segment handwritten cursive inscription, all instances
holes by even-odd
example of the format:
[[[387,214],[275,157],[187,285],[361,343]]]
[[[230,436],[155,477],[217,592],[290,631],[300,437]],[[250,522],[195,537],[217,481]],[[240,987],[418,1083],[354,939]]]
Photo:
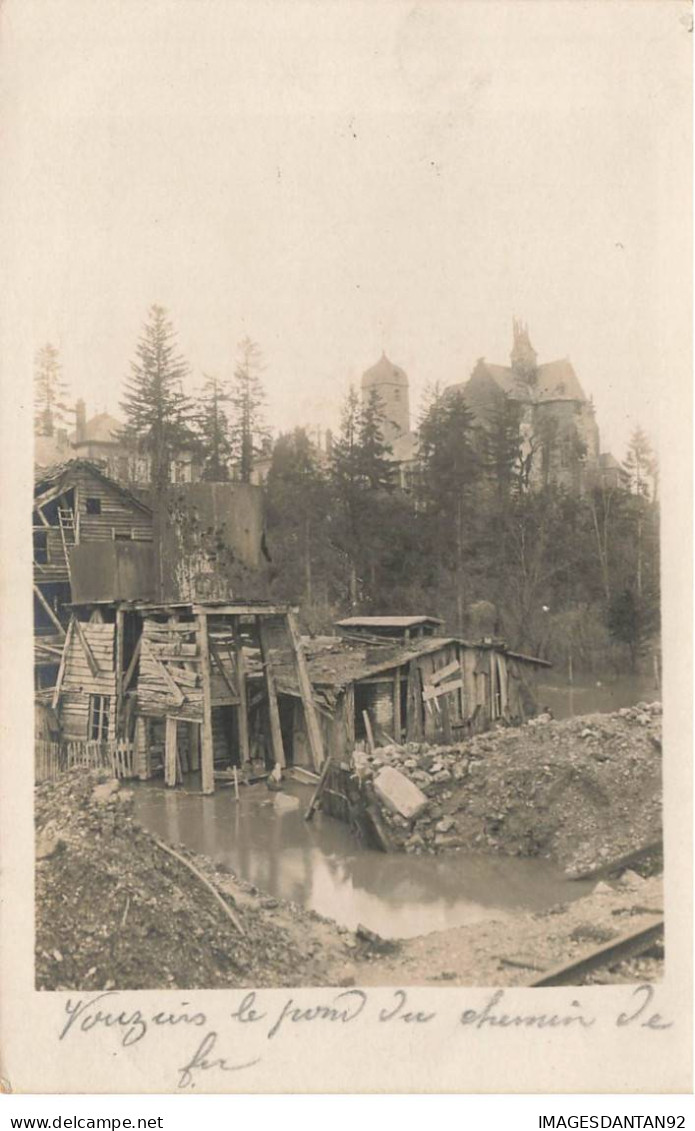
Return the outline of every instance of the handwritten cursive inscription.
[[[515,991],[499,989],[481,998],[481,1004],[462,1009],[452,1002],[435,1011],[422,1008],[416,993],[400,989],[373,991],[374,1003],[365,990],[350,988],[309,1004],[292,996],[282,999],[278,1008],[275,995],[264,996],[255,990],[244,991],[237,997],[229,995],[230,1007],[224,1021],[215,1022],[187,998],[176,1007],[148,1012],[128,995],[115,990],[66,999],[58,1035],[59,1041],[93,1039],[97,1032],[112,1033],[125,1049],[152,1042],[156,1033],[155,1047],[167,1033],[197,1029],[195,1049],[176,1070],[178,1089],[192,1089],[218,1073],[238,1073],[258,1065],[268,1044],[302,1032],[310,1026],[325,1028],[336,1041],[346,1025],[385,1027],[407,1025],[422,1032],[441,1024],[465,1029],[468,1033],[506,1031],[590,1030],[594,1026],[641,1029],[651,1034],[671,1028],[674,1024],[655,1009],[657,989],[649,984],[626,988],[621,1011],[588,1010],[580,1002],[577,989],[569,990],[564,1006],[554,1011],[513,1007]],[[234,1047],[241,1038],[244,1053],[237,1055]],[[549,1000],[545,996],[534,995],[533,1004]]]
[[[561,1013],[510,1013],[498,1011],[505,997],[504,991],[500,989],[489,999],[482,1010],[468,1009],[463,1012],[460,1019],[462,1025],[474,1027],[479,1030],[485,1026],[507,1028],[512,1027],[535,1028],[539,1029],[567,1027],[575,1025],[586,1028],[593,1026],[595,1022],[595,1017],[586,1017],[583,1012]],[[574,999],[571,1003],[571,1009],[581,1010],[580,1003]]]
[[[218,1037],[216,1032],[210,1031],[206,1035],[187,1064],[178,1069],[179,1075],[178,1085],[179,1089],[196,1087],[196,1081],[194,1073],[214,1070],[226,1072],[236,1072],[250,1068],[259,1063],[261,1058],[257,1057],[247,1062],[238,1064],[230,1063],[227,1058],[218,1055],[211,1057],[216,1048]]]

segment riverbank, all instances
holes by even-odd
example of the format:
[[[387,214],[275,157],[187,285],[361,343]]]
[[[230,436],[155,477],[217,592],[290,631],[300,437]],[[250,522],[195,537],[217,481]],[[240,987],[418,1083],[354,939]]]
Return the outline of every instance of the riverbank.
[[[173,844],[178,860],[133,818],[133,791],[76,770],[58,782],[41,784],[36,791],[37,855],[36,900],[36,988],[86,990],[321,985],[516,985],[531,982],[539,973],[576,957],[600,943],[655,921],[662,911],[660,879],[629,874],[614,884],[600,884],[581,900],[533,913],[507,914],[481,922],[400,941],[384,941],[368,930],[353,931],[291,902],[273,897],[202,856]],[[658,966],[642,972],[639,977],[658,976]],[[204,881],[208,881],[227,906],[227,912]]]
[[[523,857],[542,856],[556,861],[572,875],[588,872],[662,837],[661,703],[641,704],[610,714],[597,714],[558,721],[542,716],[519,728],[503,728],[482,734],[455,746],[391,745],[360,756],[363,782],[376,785],[385,766],[396,770],[421,790],[427,802],[414,820],[407,820],[386,803],[379,807],[393,846],[412,854],[482,851]]]

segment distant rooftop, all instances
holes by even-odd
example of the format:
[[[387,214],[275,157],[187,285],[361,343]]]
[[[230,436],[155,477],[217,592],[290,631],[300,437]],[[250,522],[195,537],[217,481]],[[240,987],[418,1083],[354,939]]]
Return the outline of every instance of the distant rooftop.
[[[438,618],[427,616],[361,616],[345,618],[335,623],[337,627],[354,627],[375,628],[379,627],[390,628],[408,628],[423,625],[443,625],[444,621]]]

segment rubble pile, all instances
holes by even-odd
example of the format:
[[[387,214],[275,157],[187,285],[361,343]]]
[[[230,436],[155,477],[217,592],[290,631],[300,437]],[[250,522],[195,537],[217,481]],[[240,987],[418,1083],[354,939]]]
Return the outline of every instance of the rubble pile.
[[[436,747],[412,743],[377,748],[373,754],[355,753],[355,770],[369,792],[375,794],[394,846],[413,854],[437,853],[458,849],[553,858],[578,875],[659,839],[661,832],[661,703],[641,704],[610,714],[598,714],[554,722],[545,715],[521,727],[493,730],[454,746]],[[409,794],[407,811],[399,806],[398,793],[383,787],[396,781],[393,775],[402,775],[423,795],[419,807]]]
[[[238,933],[210,892],[184,865],[160,849],[155,839],[132,819],[132,792],[85,770],[75,770],[55,783],[45,782],[36,789],[36,987],[44,990],[79,989],[206,987],[296,984],[298,977],[309,983],[322,981],[321,971],[307,968],[312,958],[289,931],[277,925],[260,900],[234,908],[234,898],[222,888],[221,893],[244,928],[244,936]],[[183,849],[176,849],[183,857],[194,858]],[[200,871],[201,858],[194,859]]]

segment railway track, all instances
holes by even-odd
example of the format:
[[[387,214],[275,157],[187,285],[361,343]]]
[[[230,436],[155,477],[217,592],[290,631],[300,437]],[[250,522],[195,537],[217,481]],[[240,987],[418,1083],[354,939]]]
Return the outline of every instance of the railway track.
[[[611,967],[627,959],[642,955],[658,944],[663,942],[664,934],[664,920],[659,921],[639,930],[622,936],[596,948],[579,959],[555,968],[529,983],[533,987],[544,987],[580,984],[584,977],[602,968]]]
[[[661,839],[649,843],[625,855],[616,858],[595,868],[572,876],[573,880],[591,881],[604,879],[618,874],[628,869],[633,869],[637,866],[646,864],[650,865],[650,871],[663,869],[663,843]]]

